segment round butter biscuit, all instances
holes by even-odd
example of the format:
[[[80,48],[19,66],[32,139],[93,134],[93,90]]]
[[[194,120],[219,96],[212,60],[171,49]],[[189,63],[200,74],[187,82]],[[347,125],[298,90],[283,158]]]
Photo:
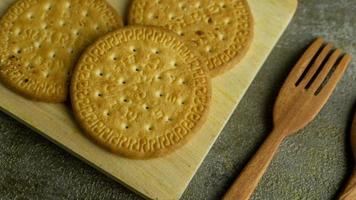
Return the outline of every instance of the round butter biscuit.
[[[206,119],[211,99],[211,82],[200,58],[196,56],[180,37],[174,33],[158,27],[151,27],[131,26],[111,33],[101,38],[85,51],[74,70],[71,87],[71,100],[75,117],[86,134],[103,146],[115,153],[132,158],[148,158],[160,156],[172,151],[186,142],[196,132]]]
[[[246,0],[133,0],[129,13],[129,24],[152,25],[164,27],[177,33],[189,42],[205,60],[211,76],[216,76],[226,71],[239,63],[246,53],[249,47],[253,37],[253,18],[248,4]]]
[[[108,32],[123,26],[122,18],[117,13],[105,0],[20,0],[15,3],[9,8],[0,21],[0,79],[7,86],[20,94],[34,100],[49,102],[63,102],[67,99],[68,93],[68,83],[70,79],[71,71],[82,51],[100,36]]]

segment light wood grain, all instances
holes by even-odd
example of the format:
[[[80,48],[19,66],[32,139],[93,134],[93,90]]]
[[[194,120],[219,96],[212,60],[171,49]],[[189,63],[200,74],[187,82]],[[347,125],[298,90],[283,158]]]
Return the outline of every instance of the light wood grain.
[[[354,166],[354,168],[352,173],[346,185],[339,198],[339,200],[352,200],[356,199],[356,166]],[[350,135],[351,141],[351,145],[354,157],[354,165],[355,165],[356,158],[356,112],[355,112],[352,124],[351,133],[351,137]]]
[[[69,109],[62,104],[57,105],[33,102],[22,98],[0,85],[0,105],[1,109],[55,143],[99,170],[147,198],[156,199],[178,199],[182,194],[193,176],[234,110],[260,68],[290,21],[295,11],[297,4],[297,0],[249,0],[255,20],[255,37],[250,50],[248,54],[238,66],[222,76],[215,78],[213,82],[213,101],[210,115],[206,123],[199,132],[190,142],[180,149],[165,157],[149,160],[130,160],[109,153],[94,144],[82,134],[74,122]],[[129,0],[109,0],[120,12],[124,12]],[[4,11],[13,0],[2,0],[0,4],[0,13]],[[239,145],[232,142],[232,145]]]
[[[245,167],[234,183],[225,195],[224,200],[249,200],[270,163],[278,148],[285,138],[304,127],[311,122],[325,104],[339,81],[343,75],[351,59],[350,55],[345,54],[337,64],[340,54],[339,48],[333,52],[330,57],[326,56],[331,53],[332,45],[329,43],[324,46],[324,39],[318,38],[306,51],[291,71],[287,79],[283,85],[275,103],[273,113],[274,129],[256,153]],[[330,77],[323,87],[319,90],[320,86],[336,63],[335,69]],[[312,59],[316,57],[315,61]],[[311,67],[308,69],[309,64]]]

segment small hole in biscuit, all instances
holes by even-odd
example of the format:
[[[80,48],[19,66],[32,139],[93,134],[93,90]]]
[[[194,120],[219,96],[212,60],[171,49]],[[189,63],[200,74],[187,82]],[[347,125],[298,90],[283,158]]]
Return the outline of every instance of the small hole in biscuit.
[[[102,97],[103,95],[100,93],[97,94],[98,97]]]
[[[198,36],[200,36],[204,35],[204,32],[200,30],[199,30],[195,32]]]
[[[32,19],[34,19],[34,17],[33,13],[29,13],[28,15],[27,13],[27,18]]]
[[[182,79],[181,78],[178,82],[178,83],[183,85],[186,84],[186,81]]]
[[[128,103],[129,101],[129,100],[125,98],[124,100],[123,98],[123,102]]]
[[[27,83],[29,82],[29,79],[24,79],[24,82]]]
[[[42,28],[44,29],[48,29],[48,28],[47,24],[42,24]]]
[[[177,104],[184,105],[187,103],[185,101],[181,99],[181,100],[176,101],[179,103]]]
[[[220,40],[224,41],[225,40],[225,36],[222,34],[221,34],[218,36]]]
[[[147,125],[147,130],[149,131],[153,131],[154,128],[153,127],[149,125],[148,127]]]
[[[157,97],[163,97],[164,95],[161,91],[157,91],[156,94]]]
[[[224,20],[225,24],[231,24],[231,20],[228,18]]]
[[[99,76],[104,76],[104,74],[105,73],[101,72],[100,71]]]
[[[167,122],[172,122],[174,120],[170,117],[166,116],[165,119],[166,122],[169,123]]]
[[[208,18],[208,21],[206,21],[210,24],[214,23],[213,22],[212,18]]]
[[[89,16],[88,11],[84,11],[83,10],[82,15],[88,17]]]
[[[48,9],[52,6],[49,4],[45,5],[44,8],[46,10],[50,10]]]
[[[174,20],[175,18],[176,17],[172,14],[170,14],[169,17],[170,20]]]
[[[126,129],[129,129],[129,126],[128,125],[124,125],[125,130]]]
[[[123,84],[127,84],[127,82],[125,81],[120,82]]]
[[[141,68],[137,66],[133,68],[135,72],[140,72],[141,70]]]
[[[116,54],[112,54],[110,57],[110,59],[114,61],[118,60],[118,58]]]
[[[184,33],[182,32],[176,32],[179,34],[177,35],[184,36]]]
[[[137,49],[136,48],[132,48],[133,53],[134,52],[137,52]]]
[[[159,74],[156,78],[158,80],[162,80],[162,78]]]
[[[17,54],[21,54],[22,52],[20,49],[16,51]]]

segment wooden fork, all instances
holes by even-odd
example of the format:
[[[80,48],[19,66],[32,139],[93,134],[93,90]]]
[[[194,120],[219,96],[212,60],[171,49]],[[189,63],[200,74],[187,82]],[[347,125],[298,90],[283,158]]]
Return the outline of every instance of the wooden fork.
[[[338,48],[332,52],[332,46],[330,43],[325,45],[323,38],[317,38],[300,59],[290,73],[280,91],[274,106],[273,115],[274,126],[273,130],[246,166],[225,195],[223,200],[246,200],[250,198],[260,180],[270,163],[279,146],[286,137],[294,133],[308,124],[316,116],[328,99],[344,73],[352,57],[347,54],[341,57],[341,52]]]
[[[355,200],[356,198],[356,166],[354,166],[354,168],[350,178],[344,190],[339,197],[339,200]],[[356,113],[355,111],[354,118],[352,123],[351,134],[351,144],[352,150],[354,157],[354,163],[356,160]]]

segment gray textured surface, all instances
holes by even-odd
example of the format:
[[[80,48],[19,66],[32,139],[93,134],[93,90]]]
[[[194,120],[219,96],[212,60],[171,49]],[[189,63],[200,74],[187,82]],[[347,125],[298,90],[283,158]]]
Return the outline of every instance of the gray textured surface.
[[[258,75],[221,135],[181,199],[217,199],[222,195],[257,148],[271,128],[271,119],[272,105],[279,88],[290,68],[314,37],[320,35],[356,56],[356,0],[300,0],[299,7],[294,19]],[[356,59],[355,59],[332,97],[316,119],[307,127],[294,136],[284,142],[253,197],[254,200],[267,199],[275,200],[284,199],[333,199],[344,182],[352,166],[350,151],[347,136],[351,119],[351,110],[356,100]],[[140,199],[139,197],[64,151],[40,136],[4,114],[0,112],[0,199],[13,199],[17,197],[28,199]]]

